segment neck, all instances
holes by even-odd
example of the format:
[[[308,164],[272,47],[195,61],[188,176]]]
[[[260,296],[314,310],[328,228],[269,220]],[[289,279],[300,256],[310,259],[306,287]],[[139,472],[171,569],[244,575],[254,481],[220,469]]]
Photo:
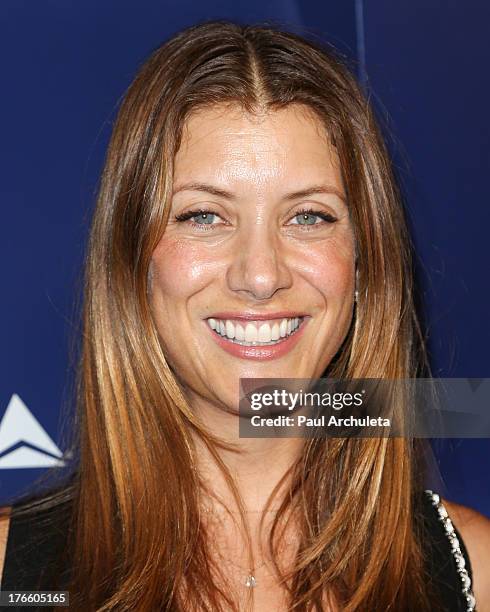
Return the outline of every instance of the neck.
[[[223,442],[233,446],[233,450],[218,448],[217,451],[232,478],[247,512],[262,512],[273,490],[298,459],[304,442],[301,438],[239,438],[239,416],[225,411],[200,399],[192,402],[194,409],[206,427],[208,432]],[[225,476],[201,438],[196,435],[197,465],[201,477],[212,494],[225,504],[231,510],[235,509],[236,503]],[[282,483],[281,493],[290,484],[290,472]],[[278,492],[279,497],[274,499],[270,509],[278,508],[281,492]]]

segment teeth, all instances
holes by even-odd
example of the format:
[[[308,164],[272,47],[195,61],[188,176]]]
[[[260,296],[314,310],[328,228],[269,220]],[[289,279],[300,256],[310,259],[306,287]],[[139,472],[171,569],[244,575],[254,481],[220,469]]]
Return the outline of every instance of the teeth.
[[[271,340],[275,341],[279,339],[280,335],[280,327],[278,323],[274,323],[274,324],[271,331]]]
[[[210,327],[222,336],[227,338],[231,341],[246,345],[269,344],[273,344],[294,332],[299,326],[302,318],[296,317],[295,318],[276,320],[274,322],[254,321],[249,322],[244,326],[231,320],[222,320],[211,318],[207,320]]]
[[[258,338],[258,331],[256,326],[252,323],[248,323],[246,326],[245,331],[245,341],[248,342],[257,342]]]
[[[229,339],[233,339],[235,336],[235,327],[231,321],[227,320],[225,326],[226,330],[226,334]]]
[[[263,323],[260,327],[258,331],[258,340],[261,342],[270,342],[272,333],[270,325],[267,323]]]
[[[287,332],[287,319],[283,319],[280,324],[280,336],[284,338]]]
[[[245,332],[243,327],[239,324],[238,323],[235,327],[235,339],[239,341],[244,341],[245,339]]]

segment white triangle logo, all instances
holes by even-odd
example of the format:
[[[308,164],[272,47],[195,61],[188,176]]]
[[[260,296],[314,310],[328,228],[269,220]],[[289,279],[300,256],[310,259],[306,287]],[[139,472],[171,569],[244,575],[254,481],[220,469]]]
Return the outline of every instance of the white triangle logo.
[[[0,469],[49,467],[65,465],[62,459],[63,454],[17,394],[13,394],[0,424],[0,454],[9,448],[21,442],[27,442],[38,449],[33,449],[27,446],[22,446],[0,457]]]

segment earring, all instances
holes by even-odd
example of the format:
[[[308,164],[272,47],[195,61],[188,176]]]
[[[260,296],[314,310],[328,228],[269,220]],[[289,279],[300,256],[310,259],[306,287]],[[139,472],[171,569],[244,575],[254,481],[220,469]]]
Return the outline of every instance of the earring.
[[[153,280],[153,262],[150,262],[147,278],[147,292],[150,293],[152,288]]]
[[[356,277],[355,284],[354,301],[357,302],[358,302],[359,295],[358,286],[358,269],[356,266],[356,271],[355,275]]]

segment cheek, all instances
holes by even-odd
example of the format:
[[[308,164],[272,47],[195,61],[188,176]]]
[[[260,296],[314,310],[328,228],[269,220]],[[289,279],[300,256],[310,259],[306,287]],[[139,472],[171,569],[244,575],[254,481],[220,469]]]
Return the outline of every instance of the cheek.
[[[212,276],[213,270],[216,264],[211,253],[200,245],[169,238],[162,238],[152,256],[154,276],[153,281],[153,289],[158,291],[163,298],[168,297],[173,299],[178,298],[185,299],[204,286]]]
[[[309,277],[312,284],[320,290],[325,295],[332,297],[343,295],[348,289],[350,285],[351,264],[346,262],[337,260],[335,257],[324,257],[310,263],[312,263],[309,269]]]
[[[322,296],[331,300],[338,300],[342,301],[354,291],[354,251],[351,241],[340,242],[334,241],[316,245],[303,252],[302,265],[303,274],[310,284],[315,287]]]

